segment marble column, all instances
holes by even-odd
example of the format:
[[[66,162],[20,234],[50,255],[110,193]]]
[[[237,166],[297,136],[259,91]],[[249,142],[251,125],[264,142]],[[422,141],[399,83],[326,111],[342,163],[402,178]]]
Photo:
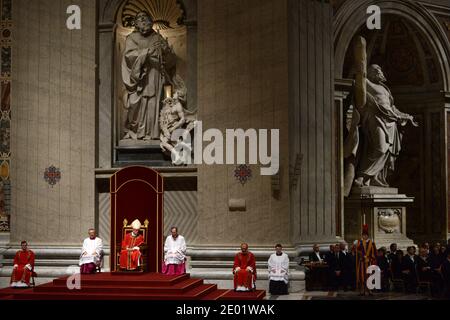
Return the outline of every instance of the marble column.
[[[344,214],[344,139],[345,133],[349,128],[351,124],[351,119],[353,107],[346,105],[346,100],[353,89],[353,85],[354,81],[350,79],[335,79],[335,84],[334,99],[337,116],[336,124],[337,134],[336,144],[338,159],[336,159],[338,162],[338,170],[336,178],[338,182],[337,197],[336,226],[336,235],[343,238],[345,233]]]
[[[96,168],[104,169],[111,168],[114,157],[114,151],[113,144],[114,138],[113,134],[114,130],[114,82],[115,76],[113,66],[114,61],[115,37],[116,24],[113,20],[114,15],[105,13],[116,12],[116,6],[112,4],[108,7],[104,7],[109,4],[104,1],[100,1],[99,8],[103,10],[99,12],[98,31],[98,76],[97,128],[97,139]],[[96,210],[95,217],[96,226],[99,235],[104,241],[105,247],[109,248],[110,232],[110,204],[109,181],[100,180],[96,177],[95,206]],[[108,257],[105,261],[109,261]]]
[[[337,133],[336,124],[339,118],[334,102],[334,84],[332,12],[332,7],[328,1],[305,0],[300,1],[292,0],[289,4],[289,118],[289,135],[290,167],[298,170],[291,170],[290,207],[292,240],[299,250],[304,246],[309,247],[311,243],[328,243],[336,241],[336,215],[341,212],[337,207],[337,186],[338,161],[336,146]]]

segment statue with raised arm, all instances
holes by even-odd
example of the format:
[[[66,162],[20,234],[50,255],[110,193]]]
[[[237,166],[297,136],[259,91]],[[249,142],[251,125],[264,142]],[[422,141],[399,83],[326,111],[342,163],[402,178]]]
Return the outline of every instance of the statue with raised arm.
[[[360,36],[356,41],[354,52],[356,67],[356,72],[352,126],[344,147],[344,154],[346,170],[345,175],[345,196],[349,195],[353,185],[357,187],[369,186],[388,187],[387,177],[394,169],[395,160],[400,155],[402,135],[398,128],[410,123],[414,126],[418,126],[411,115],[399,111],[394,104],[394,99],[389,88],[383,83],[387,81],[380,66],[376,65],[367,66],[366,40]]]

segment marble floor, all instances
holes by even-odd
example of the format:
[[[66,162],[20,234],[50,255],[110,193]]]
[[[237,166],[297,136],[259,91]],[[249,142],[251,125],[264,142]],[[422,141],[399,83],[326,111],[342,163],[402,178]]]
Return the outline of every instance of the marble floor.
[[[441,300],[443,299],[434,298],[424,294],[407,294],[398,292],[380,293],[374,293],[370,296],[361,296],[356,292],[351,291],[345,292],[341,291],[337,292],[329,291],[305,291],[301,292],[295,292],[288,295],[282,296],[271,296],[269,293],[266,298],[268,300]]]

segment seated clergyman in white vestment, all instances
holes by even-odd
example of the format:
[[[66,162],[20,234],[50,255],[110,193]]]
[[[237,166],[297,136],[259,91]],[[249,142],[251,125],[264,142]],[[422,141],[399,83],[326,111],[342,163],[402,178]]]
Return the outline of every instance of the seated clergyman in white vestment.
[[[96,272],[96,268],[100,265],[102,261],[103,251],[103,247],[102,240],[96,236],[95,229],[89,229],[89,237],[84,240],[80,258],[79,262],[80,268],[80,274],[91,274]]]
[[[186,262],[186,243],[184,237],[178,234],[178,230],[176,226],[171,229],[171,235],[167,237],[165,242],[164,249],[164,260],[162,268],[162,273],[168,275],[180,275],[186,272],[185,260]]]
[[[275,248],[277,252],[271,255],[268,261],[269,281],[269,292],[273,295],[284,295],[288,294],[289,270],[289,259],[288,255],[282,252],[282,248],[281,244],[277,244]]]

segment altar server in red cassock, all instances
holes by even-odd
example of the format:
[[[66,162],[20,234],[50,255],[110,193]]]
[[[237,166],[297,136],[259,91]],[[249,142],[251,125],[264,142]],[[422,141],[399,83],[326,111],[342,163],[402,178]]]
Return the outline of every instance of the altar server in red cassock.
[[[241,246],[241,252],[237,253],[234,260],[233,270],[234,278],[234,287],[235,291],[252,291],[256,289],[255,283],[257,274],[256,273],[256,264],[255,257],[248,249],[248,244],[244,243]]]
[[[132,271],[136,270],[140,267],[141,261],[141,255],[140,246],[144,245],[144,240],[143,236],[139,233],[141,226],[140,221],[136,219],[131,225],[133,229],[132,233],[127,233],[125,237],[122,242],[120,257],[120,268],[123,270]]]
[[[30,287],[30,281],[34,268],[35,259],[35,255],[33,251],[27,249],[27,241],[22,241],[21,244],[22,250],[18,251],[15,256],[14,261],[14,265],[10,285],[12,287]]]
[[[377,251],[375,244],[369,237],[369,226],[366,224],[363,225],[362,237],[360,240],[356,240],[354,243],[353,249],[356,255],[356,285],[359,290],[361,295],[365,295],[367,290],[371,295],[370,289],[369,291],[366,284],[368,276],[367,271],[368,267],[372,265],[377,265],[376,257]]]

